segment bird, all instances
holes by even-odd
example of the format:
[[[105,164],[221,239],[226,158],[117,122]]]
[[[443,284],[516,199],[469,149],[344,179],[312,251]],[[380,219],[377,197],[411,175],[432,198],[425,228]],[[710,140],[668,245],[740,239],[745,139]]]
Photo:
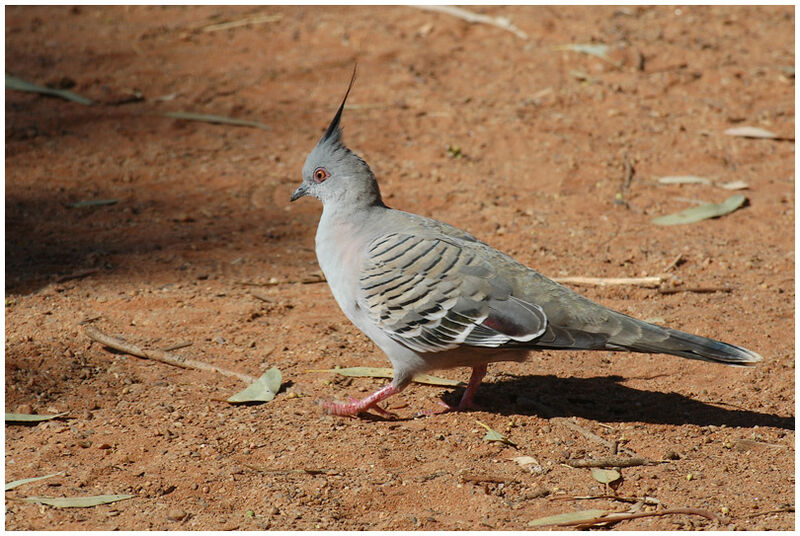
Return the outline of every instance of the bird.
[[[349,320],[384,352],[393,366],[393,381],[365,398],[346,402],[322,401],[323,410],[332,415],[353,416],[371,410],[388,415],[379,403],[407,387],[415,375],[456,367],[471,367],[472,373],[459,404],[446,410],[474,409],[474,397],[490,363],[506,361],[523,362],[531,352],[542,350],[593,350],[673,355],[690,359],[739,366],[752,365],[763,360],[761,355],[742,347],[642,321],[592,301],[493,248],[464,230],[440,221],[388,207],[383,201],[377,180],[366,161],[344,145],[340,120],[356,76],[355,67],[345,96],[335,116],[304,162],[301,185],[290,196],[292,202],[309,195],[323,203],[315,239],[317,260],[335,300]]]

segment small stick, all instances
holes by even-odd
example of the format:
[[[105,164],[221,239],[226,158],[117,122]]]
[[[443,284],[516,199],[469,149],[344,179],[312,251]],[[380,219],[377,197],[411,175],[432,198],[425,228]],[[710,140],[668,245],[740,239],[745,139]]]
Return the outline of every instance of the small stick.
[[[577,277],[570,277],[554,278],[555,281],[561,283],[568,283],[580,285],[593,285],[597,286],[620,285],[633,285],[647,287],[656,287],[663,282],[663,278],[659,276],[628,278],[600,278],[575,276]]]
[[[655,461],[642,458],[634,457],[633,458],[612,456],[596,459],[567,460],[562,462],[574,468],[601,467],[630,467],[648,465],[655,465],[659,463]]]
[[[599,436],[575,423],[565,418],[561,423],[569,428],[582,434],[587,438],[595,441],[607,447],[613,452],[617,449],[618,445],[616,442],[609,441]]]
[[[594,495],[592,496],[559,496],[551,497],[550,500],[554,501],[577,500],[589,500],[606,499],[635,504],[638,503],[642,503],[648,505],[660,505],[661,503],[657,498],[646,496],[644,498],[619,496],[615,495]]]
[[[481,483],[485,482],[496,483],[505,483],[513,481],[502,477],[493,476],[485,475],[487,476],[471,475],[463,475],[459,478],[464,482],[468,482]]]
[[[470,11],[451,6],[423,5],[410,6],[420,9],[442,13],[457,17],[470,23],[481,23],[495,26],[513,33],[518,37],[524,40],[528,40],[528,35],[524,32],[512,24],[509,19],[502,17],[495,17],[474,13]]]
[[[192,341],[182,341],[184,342],[179,342],[169,346],[161,348],[160,350],[164,352],[168,352],[187,347],[194,345]]]
[[[70,274],[65,275],[60,277],[56,280],[57,283],[61,283],[69,280],[78,279],[92,275],[101,271],[97,268],[92,268],[90,269],[85,269],[76,271]]]
[[[237,378],[249,384],[254,382],[258,379],[248,375],[225,369],[203,362],[183,357],[160,350],[145,350],[133,344],[118,338],[107,335],[92,326],[85,326],[84,331],[89,338],[106,346],[125,353],[139,357],[153,360],[183,368],[215,372],[227,376]]]
[[[209,32],[220,31],[253,24],[276,22],[282,20],[282,15],[268,15],[263,14],[259,15],[254,15],[238,20],[208,25],[201,28],[200,31],[208,33]]]
[[[682,259],[682,253],[679,253],[666,267],[663,271],[668,272],[678,265],[678,264]]]
[[[683,292],[702,293],[731,292],[731,289],[726,287],[685,287],[681,288],[676,288],[658,289],[659,293],[667,295],[670,294],[674,294]]]

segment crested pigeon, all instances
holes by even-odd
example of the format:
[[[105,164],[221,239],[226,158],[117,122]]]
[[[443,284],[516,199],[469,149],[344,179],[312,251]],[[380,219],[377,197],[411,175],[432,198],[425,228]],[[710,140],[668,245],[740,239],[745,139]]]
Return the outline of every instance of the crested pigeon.
[[[457,410],[472,407],[473,397],[491,362],[525,360],[529,352],[542,349],[623,351],[666,354],[730,365],[749,365],[762,361],[762,356],[745,348],[641,321],[593,302],[449,224],[385,206],[376,179],[367,163],[343,144],[339,122],[356,74],[354,70],[347,92],[330,125],[306,159],[302,171],[302,184],[291,194],[291,202],[308,195],[322,201],[323,208],[315,238],[317,259],[334,297],[347,317],[387,355],[393,366],[393,382],[365,398],[344,403],[324,402],[323,409],[335,415],[354,415],[372,409],[386,414],[377,404],[404,389],[415,375],[438,369],[466,366],[473,371]]]

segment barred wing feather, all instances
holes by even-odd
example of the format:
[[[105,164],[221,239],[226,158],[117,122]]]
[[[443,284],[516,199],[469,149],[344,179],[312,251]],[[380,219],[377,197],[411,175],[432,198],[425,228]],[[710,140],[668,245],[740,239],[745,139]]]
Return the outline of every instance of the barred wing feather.
[[[451,240],[396,233],[389,233],[371,242],[360,276],[360,302],[365,305],[372,320],[396,341],[418,352],[438,352],[464,345],[495,348],[506,345],[530,341],[542,335],[547,325],[545,314],[539,306],[513,297],[511,285],[501,277],[491,265],[480,258],[480,251]]]

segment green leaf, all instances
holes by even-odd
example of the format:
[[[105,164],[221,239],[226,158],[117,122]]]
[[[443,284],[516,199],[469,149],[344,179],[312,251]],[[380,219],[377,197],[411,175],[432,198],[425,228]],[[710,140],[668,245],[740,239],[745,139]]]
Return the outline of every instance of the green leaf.
[[[64,412],[51,415],[38,415],[6,412],[5,417],[5,422],[21,422],[25,423],[45,421],[57,418],[67,414],[69,412]]]
[[[91,507],[104,504],[108,504],[132,498],[135,495],[97,495],[99,496],[77,497],[61,497],[57,498],[39,497],[28,497],[21,500],[28,502],[42,504],[60,508],[80,508]]]
[[[14,90],[27,92],[31,92],[53,96],[72,101],[85,105],[91,105],[93,101],[84,97],[67,90],[60,90],[37,85],[13,76],[6,73],[5,78],[5,86],[7,90]]]
[[[563,525],[573,525],[578,524],[583,521],[589,521],[594,520],[609,513],[609,511],[600,509],[593,509],[581,511],[565,513],[532,520],[528,524],[528,526]]]
[[[485,441],[500,442],[511,446],[516,447],[517,445],[504,436],[481,421],[477,420],[476,422],[487,430],[487,432],[482,440]]]
[[[599,482],[605,484],[609,484],[618,480],[621,478],[621,474],[618,471],[611,469],[591,468],[591,474],[594,479]]]
[[[206,122],[216,124],[225,124],[237,126],[246,126],[258,128],[265,130],[270,130],[270,127],[260,122],[236,119],[223,116],[208,114],[203,114],[187,112],[168,112],[163,114],[165,116],[170,118],[197,121]]]
[[[68,205],[68,207],[73,208],[78,208],[95,206],[99,206],[112,205],[116,204],[121,200],[117,199],[97,199],[95,200],[88,200],[75,202]]]
[[[282,378],[282,374],[279,369],[272,367],[264,373],[261,377],[246,388],[227,399],[227,402],[232,403],[265,402],[271,401],[280,389]]]
[[[743,205],[747,198],[739,193],[729,198],[721,204],[707,204],[690,208],[680,212],[652,219],[652,223],[659,225],[674,225],[692,223],[706,219],[719,217],[731,213]]]
[[[711,181],[707,178],[690,175],[685,176],[668,176],[659,178],[658,182],[662,184],[711,184]]]
[[[63,473],[63,471],[44,476],[38,477],[27,478],[13,481],[5,484],[5,491],[8,491],[25,484],[41,480],[46,479],[59,475]]]
[[[309,370],[305,372],[333,372],[344,376],[355,377],[393,378],[394,372],[392,368],[376,367],[350,367],[348,368],[324,369]],[[461,381],[437,377],[425,374],[413,376],[412,381],[416,383],[440,386],[462,386],[465,385]]]

